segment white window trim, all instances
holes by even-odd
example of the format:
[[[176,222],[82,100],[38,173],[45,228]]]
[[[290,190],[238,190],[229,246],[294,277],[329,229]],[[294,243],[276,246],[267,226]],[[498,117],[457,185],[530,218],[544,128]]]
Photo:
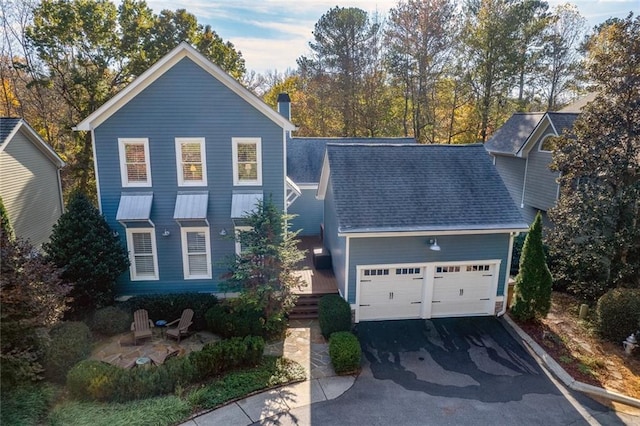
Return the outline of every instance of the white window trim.
[[[232,142],[233,168],[233,182],[234,186],[262,186],[262,161],[261,138],[233,137]],[[238,151],[238,144],[256,144],[257,175],[257,179],[252,181],[246,180],[241,181],[239,178]]]
[[[126,236],[127,244],[130,260],[130,277],[131,281],[148,281],[159,280],[159,276],[158,261],[156,239],[155,228],[126,228]],[[149,276],[144,276],[140,277],[137,275],[135,263],[135,258],[133,250],[134,245],[133,242],[133,233],[150,233],[151,235],[152,254],[153,258],[155,275],[151,277]]]
[[[544,153],[553,153],[553,151],[541,149],[546,140],[553,137],[557,137],[556,136],[555,134],[546,134],[540,141],[538,147],[538,151]]]
[[[241,253],[241,243],[239,239],[239,233],[245,231],[249,231],[253,229],[252,227],[248,226],[237,226],[234,228],[235,236],[235,251],[236,255],[240,255]]]
[[[182,248],[183,270],[184,280],[202,279],[212,279],[211,251],[210,238],[210,231],[209,227],[191,227],[181,226],[181,244]],[[188,247],[187,242],[187,232],[204,232],[205,236],[205,243],[207,263],[207,275],[189,275],[189,254],[187,250]]]
[[[177,176],[178,186],[207,186],[207,175],[205,142],[205,138],[193,138],[182,137],[178,138],[175,138],[176,162]],[[200,151],[202,166],[202,171],[203,175],[202,180],[196,181],[185,181],[182,164],[182,152],[181,148],[183,143],[198,143],[200,146]]]
[[[119,138],[118,141],[121,178],[122,187],[151,187],[152,183],[150,165],[150,159],[149,142],[148,138]],[[147,182],[129,182],[126,165],[125,148],[126,144],[142,144],[144,148],[146,172],[147,178]]]

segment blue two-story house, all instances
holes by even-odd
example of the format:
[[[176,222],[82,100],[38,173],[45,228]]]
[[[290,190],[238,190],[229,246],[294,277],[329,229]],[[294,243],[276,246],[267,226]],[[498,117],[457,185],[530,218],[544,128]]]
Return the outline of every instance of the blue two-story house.
[[[111,228],[119,234],[130,255],[131,269],[118,280],[119,295],[178,292],[217,292],[220,278],[227,270],[230,257],[239,250],[233,235],[243,226],[243,217],[254,208],[258,200],[270,199],[284,212],[295,188],[286,180],[286,133],[296,128],[291,122],[271,108],[189,45],[182,43],[105,104],[77,125],[76,131],[91,131],[95,164],[99,207]]]

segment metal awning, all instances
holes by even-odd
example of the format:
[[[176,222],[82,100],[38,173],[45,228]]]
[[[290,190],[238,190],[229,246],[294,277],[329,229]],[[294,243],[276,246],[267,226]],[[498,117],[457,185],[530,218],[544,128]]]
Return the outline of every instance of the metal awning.
[[[253,211],[258,203],[263,201],[263,192],[253,193],[238,193],[234,192],[232,195],[231,216],[232,219],[237,219],[245,217]]]
[[[116,216],[116,220],[126,226],[126,222],[147,222],[152,225],[150,218],[150,213],[153,199],[153,195],[152,191],[147,193],[122,193],[119,204]]]
[[[178,221],[185,220],[207,220],[208,200],[208,192],[199,192],[178,192],[176,200],[173,218]]]

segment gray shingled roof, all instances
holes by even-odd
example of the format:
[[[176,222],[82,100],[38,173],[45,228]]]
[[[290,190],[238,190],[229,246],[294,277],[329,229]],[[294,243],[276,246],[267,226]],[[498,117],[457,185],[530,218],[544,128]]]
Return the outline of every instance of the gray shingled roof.
[[[325,149],[328,143],[345,144],[363,143],[370,144],[416,144],[415,138],[312,138],[294,137],[287,140],[287,174],[295,183],[300,184],[319,183]]]
[[[482,145],[342,145],[328,144],[327,148],[331,180],[340,232],[430,231],[443,230],[506,229],[524,229],[528,228]]]
[[[542,112],[534,113],[514,113],[493,135],[485,144],[485,149],[492,153],[499,153],[515,155],[524,144],[527,139],[545,114]]]
[[[565,129],[571,132],[574,123],[579,114],[577,113],[550,112],[549,112],[548,116],[559,135],[562,135]]]
[[[2,145],[21,120],[20,118],[14,118],[0,117],[0,145]]]

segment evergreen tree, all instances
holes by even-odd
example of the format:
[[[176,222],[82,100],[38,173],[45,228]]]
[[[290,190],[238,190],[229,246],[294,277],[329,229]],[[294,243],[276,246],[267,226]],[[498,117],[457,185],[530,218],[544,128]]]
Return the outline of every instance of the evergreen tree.
[[[249,230],[239,232],[236,237],[240,242],[242,249],[231,264],[223,288],[229,291],[239,291],[241,299],[248,304],[254,306],[261,312],[266,324],[267,332],[277,332],[283,328],[285,316],[294,305],[296,299],[291,290],[302,285],[299,277],[293,274],[296,264],[304,257],[304,253],[297,248],[297,232],[288,231],[287,219],[291,218],[279,211],[272,201],[258,203],[255,209],[244,221]]]
[[[129,263],[127,251],[121,244],[119,239],[114,235],[103,217],[84,194],[77,192],[72,195],[65,212],[54,226],[50,242],[42,245],[49,259],[64,271],[61,278],[74,286],[70,294],[73,299],[71,303],[70,317],[76,319],[95,309],[113,304],[114,297],[114,286],[116,278],[127,269]]]
[[[524,321],[546,316],[549,311],[551,302],[552,276],[547,266],[542,239],[542,219],[539,211],[525,239],[520,262],[519,273],[516,277],[516,282],[514,292],[514,304],[511,311],[515,318]]]
[[[1,196],[0,198],[0,229],[1,237],[6,236],[9,240],[13,240],[13,231],[11,226],[9,220],[8,214],[5,208]]]

